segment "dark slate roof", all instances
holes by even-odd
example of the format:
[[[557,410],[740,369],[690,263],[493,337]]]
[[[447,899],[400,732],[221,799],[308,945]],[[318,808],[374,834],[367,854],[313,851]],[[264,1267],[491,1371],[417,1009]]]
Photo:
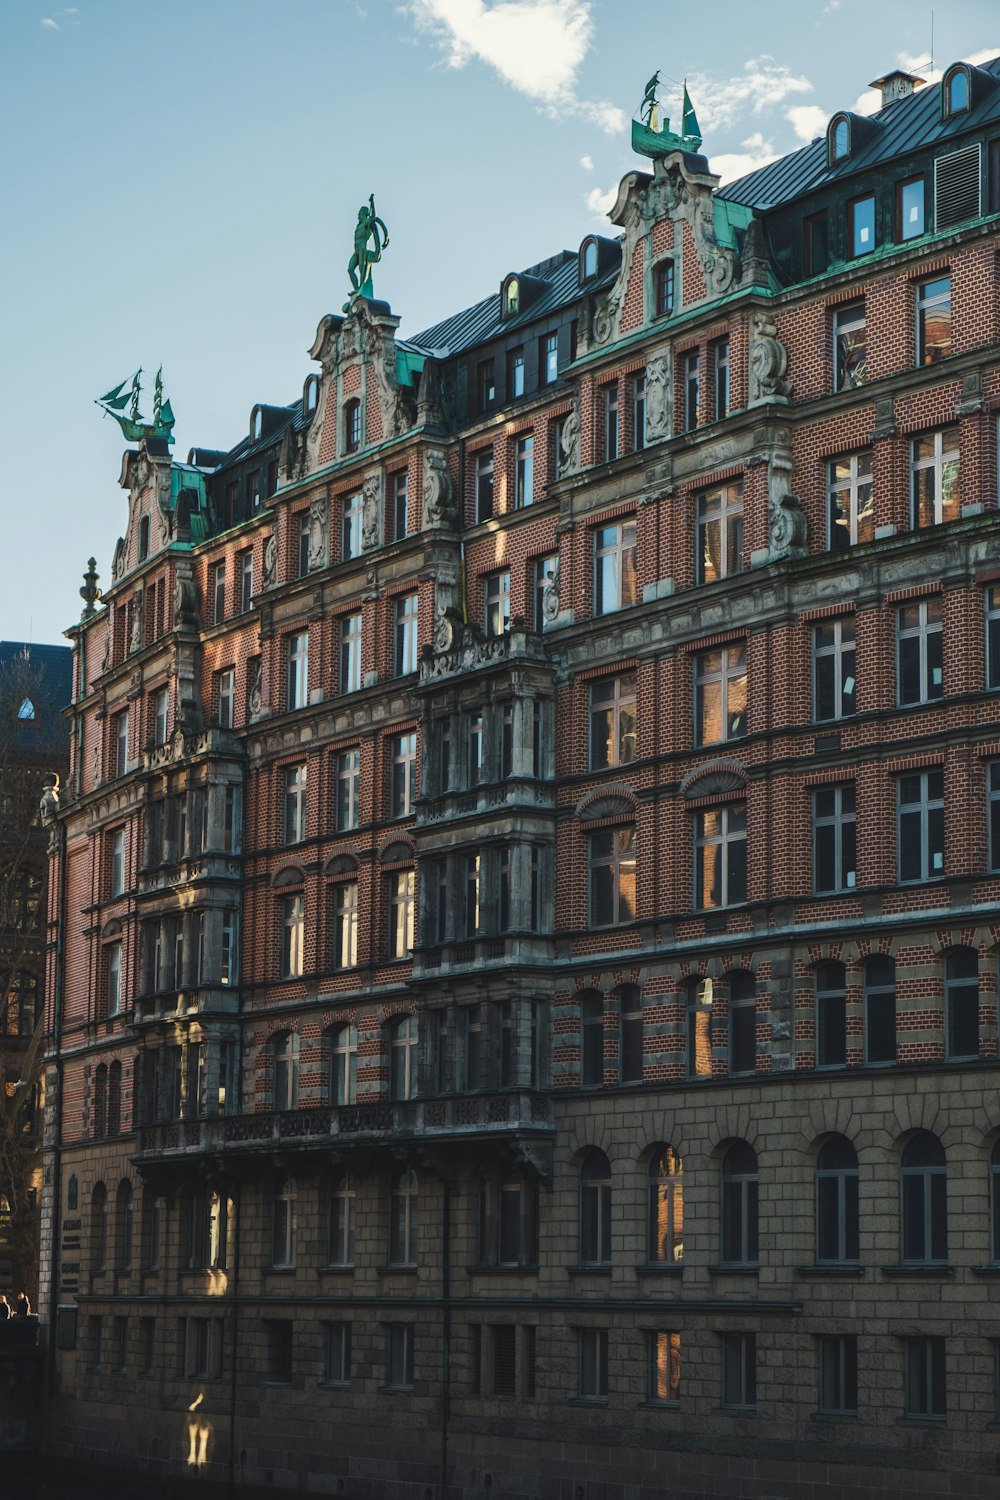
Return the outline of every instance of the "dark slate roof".
[[[10,710],[15,716],[16,747],[19,752],[61,756],[68,755],[68,729],[60,714],[72,697],[72,651],[69,646],[41,645],[19,642],[0,642],[0,695],[6,699],[5,680],[12,681],[19,702],[10,704]],[[33,717],[20,717],[22,659],[27,654],[26,666],[31,686],[29,694]],[[4,714],[8,711],[8,702],[2,701]]]
[[[532,299],[517,316],[502,319],[500,312],[500,286],[485,299],[402,342],[424,354],[440,357],[452,356],[525,326],[577,300],[581,293],[579,278],[579,259],[576,252],[563,250],[549,259],[515,274],[543,282],[546,289]],[[618,273],[617,266],[586,284],[587,292],[606,284]]]
[[[720,188],[718,196],[763,211],[784,205],[821,187],[886,164],[922,148],[948,145],[1000,119],[1000,57],[972,69],[973,75],[990,74],[995,81],[994,87],[985,89],[971,109],[946,118],[942,116],[940,84],[923,86],[904,99],[897,100],[866,119],[872,123],[870,138],[860,143],[852,155],[830,168],[827,163],[827,141],[825,133],[811,144]]]

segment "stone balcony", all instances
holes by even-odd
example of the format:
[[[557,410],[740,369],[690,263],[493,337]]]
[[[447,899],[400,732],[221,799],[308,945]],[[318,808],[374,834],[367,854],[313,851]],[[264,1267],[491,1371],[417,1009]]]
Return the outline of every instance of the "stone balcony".
[[[242,859],[231,854],[212,852],[182,858],[176,861],[145,868],[138,872],[137,895],[152,895],[197,882],[216,881],[239,882],[242,876]]]

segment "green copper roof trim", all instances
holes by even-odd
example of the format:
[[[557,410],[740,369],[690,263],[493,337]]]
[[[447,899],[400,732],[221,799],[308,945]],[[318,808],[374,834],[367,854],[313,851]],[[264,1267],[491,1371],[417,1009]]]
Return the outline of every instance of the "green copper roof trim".
[[[721,246],[734,250],[738,249],[737,229],[745,231],[754,217],[754,210],[750,206],[733,203],[716,195],[713,200],[713,225],[717,241]]]
[[[397,381],[402,385],[413,386],[413,376],[421,374],[427,355],[407,349],[396,347],[396,365]]]

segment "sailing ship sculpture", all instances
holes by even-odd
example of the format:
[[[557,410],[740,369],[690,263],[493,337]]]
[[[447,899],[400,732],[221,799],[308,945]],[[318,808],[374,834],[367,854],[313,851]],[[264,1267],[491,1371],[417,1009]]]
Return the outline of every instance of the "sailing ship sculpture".
[[[674,151],[696,152],[700,150],[702,138],[696,115],[689,96],[685,81],[683,88],[682,122],[680,135],[670,131],[669,117],[663,114],[657,95],[660,78],[659,69],[647,83],[640,111],[641,120],[632,120],[632,148],[639,154],[652,158],[662,157]]]
[[[94,402],[117,422],[126,440],[136,442],[151,438],[159,438],[170,444],[174,442],[172,430],[176,422],[169,399],[163,399],[162,365],[155,376],[152,421],[147,423],[140,414],[142,368],[137,371],[130,381],[126,380]]]

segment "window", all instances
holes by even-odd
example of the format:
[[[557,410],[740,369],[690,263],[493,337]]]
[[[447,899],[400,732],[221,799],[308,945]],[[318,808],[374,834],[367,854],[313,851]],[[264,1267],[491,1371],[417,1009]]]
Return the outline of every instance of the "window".
[[[360,750],[355,748],[339,752],[334,761],[335,826],[338,832],[347,831],[357,828],[359,824],[360,780]]]
[[[302,764],[286,768],[284,772],[284,842],[289,845],[299,842],[306,837],[307,784],[307,765]]]
[[[622,986],[619,996],[619,1081],[623,1083],[643,1082],[643,1019],[641,990],[635,985]]]
[[[411,957],[414,939],[415,891],[415,876],[413,869],[396,872],[387,878],[388,927],[387,936],[387,957],[390,961],[406,959]]]
[[[916,288],[916,353],[918,365],[934,364],[952,353],[951,313],[951,278],[947,276],[918,284]]]
[[[292,710],[305,706],[308,698],[308,632],[303,631],[289,636],[287,640],[287,709]]]
[[[947,1184],[945,1154],[939,1139],[928,1132],[919,1132],[911,1138],[903,1152],[901,1163],[901,1260],[908,1264],[946,1263],[948,1258],[947,1237]]]
[[[478,784],[485,779],[483,721],[483,713],[475,713],[469,716],[468,725],[467,760],[467,779],[470,787]]]
[[[941,524],[958,518],[960,511],[959,476],[959,431],[957,426],[952,426],[913,440],[911,447],[911,476],[912,522],[914,528]]]
[[[994,871],[1000,870],[1000,762],[993,762],[988,767],[988,854],[989,870]]]
[[[290,1268],[295,1264],[296,1195],[294,1184],[286,1180],[280,1184],[272,1200],[272,1262],[273,1267]]]
[[[392,737],[390,742],[391,756],[390,814],[394,818],[403,818],[411,816],[414,810],[416,790],[416,731],[411,731]]]
[[[864,1025],[865,1061],[869,1063],[895,1062],[896,1056],[896,1018],[895,963],[891,957],[879,956],[869,960],[865,968],[864,981]]]
[[[852,1416],[857,1415],[857,1339],[853,1336],[831,1335],[817,1338],[819,1410],[823,1415]]]
[[[340,624],[340,693],[345,694],[360,691],[362,684],[362,613],[358,611],[341,617]]]
[[[945,1008],[945,1033],[946,1053],[949,1059],[966,1059],[979,1057],[979,964],[976,950],[964,946],[950,950],[946,955],[944,996]]]
[[[359,492],[344,497],[342,505],[342,549],[341,554],[342,562],[360,557],[362,551],[363,529],[363,494]]]
[[[403,595],[395,601],[394,612],[394,655],[396,675],[400,676],[415,672],[417,667],[418,627],[418,594],[414,592]]]
[[[694,669],[695,722],[695,744],[699,746],[719,743],[746,735],[747,687],[746,656],[744,644],[699,653],[695,658]]]
[[[851,201],[848,205],[849,239],[852,257],[860,257],[875,250],[875,195],[866,195]]]
[[[111,832],[108,837],[109,875],[109,896],[113,898],[123,894],[125,887],[125,827],[119,827]]]
[[[107,1191],[105,1185],[99,1182],[93,1189],[91,1204],[91,1236],[90,1240],[91,1268],[95,1274],[103,1274],[107,1268],[108,1242],[108,1214]]]
[[[1000,1264],[1000,1138],[993,1146],[990,1158],[990,1204],[991,1222],[990,1257],[993,1264]]]
[[[236,982],[238,975],[238,960],[239,956],[238,939],[238,914],[235,910],[229,909],[222,912],[220,964],[219,977],[221,985],[230,985]]]
[[[695,909],[713,909],[743,903],[747,898],[746,809],[741,805],[731,805],[701,812],[695,815]]]
[[[479,929],[480,923],[481,867],[480,854],[476,853],[464,857],[464,886],[463,895],[464,917],[464,934],[466,938],[473,938]],[[470,1088],[476,1076],[476,1070],[470,1068],[468,1075]],[[472,1045],[472,1029],[470,1025],[470,1052]],[[478,1026],[475,1034],[478,1036]]]
[[[275,1037],[273,1043],[274,1064],[273,1107],[276,1112],[292,1110],[298,1107],[300,1039],[296,1032],[284,1032]]]
[[[390,1097],[394,1100],[405,1100],[413,1097],[416,1090],[416,1068],[417,1020],[415,1016],[406,1016],[395,1020],[389,1031],[390,1053]]]
[[[654,271],[655,305],[655,315],[658,317],[670,315],[674,309],[675,287],[675,269],[673,260],[665,260],[657,264]]]
[[[598,529],[595,533],[595,615],[605,615],[638,603],[636,563],[636,523],[634,519]]]
[[[943,639],[942,604],[939,597],[899,607],[897,614],[897,700],[900,706],[930,702],[943,696]]]
[[[743,501],[742,486],[733,483],[699,496],[697,503],[696,574],[698,584],[710,583],[743,571]]]
[[[129,1319],[125,1316],[115,1316],[112,1321],[112,1334],[113,1338],[112,1357],[112,1372],[119,1374],[126,1374],[128,1365],[128,1327]]]
[[[492,358],[480,362],[477,367],[477,377],[476,381],[477,395],[477,405],[479,412],[485,412],[492,406],[495,400],[495,362]]]
[[[838,391],[856,388],[864,383],[866,371],[866,313],[864,301],[836,308],[833,317],[834,371],[834,390]]]
[[[361,405],[359,399],[351,399],[344,406],[344,444],[345,452],[350,453],[358,451],[361,445]]]
[[[155,1343],[156,1321],[154,1317],[139,1317],[139,1342],[140,1346],[139,1365],[139,1373],[143,1376],[152,1376],[155,1372]]]
[[[152,698],[153,722],[153,736],[155,744],[162,745],[166,743],[169,731],[169,714],[170,696],[168,688],[162,688],[155,693]]]
[[[218,675],[217,683],[218,701],[218,719],[220,727],[226,729],[234,727],[235,719],[235,671],[232,667],[221,671]]]
[[[331,1189],[330,1202],[330,1225],[328,1259],[330,1265],[349,1266],[354,1264],[355,1234],[355,1202],[356,1196],[354,1180],[350,1172],[344,1171],[334,1178]]]
[[[818,275],[827,269],[829,259],[827,217],[826,210],[803,219],[803,249],[804,271],[807,277]]]
[[[295,516],[293,520],[297,535],[297,547],[296,552],[297,572],[296,576],[302,578],[307,576],[310,570],[310,555],[311,533],[310,517],[308,512],[302,512]]]
[[[414,1326],[410,1324],[391,1324],[386,1329],[385,1388],[389,1390],[412,1390],[414,1378]]]
[[[608,1394],[608,1332],[604,1329],[579,1329],[577,1333],[578,1343],[578,1398],[583,1400],[606,1401]]]
[[[552,384],[558,377],[558,332],[551,332],[541,338],[539,351],[540,357],[539,362],[543,384]]]
[[[850,126],[848,121],[845,117],[841,116],[832,121],[828,129],[828,137],[829,159],[831,165],[847,157],[850,151]]]
[[[533,578],[533,614],[532,627],[539,635],[546,628],[546,599],[547,591],[555,589],[558,577],[559,557],[556,553],[534,559],[532,564]],[[1000,686],[1000,589],[997,589],[997,624],[996,628],[997,644],[995,655],[997,662],[997,686]],[[558,605],[558,595],[556,591],[556,602]]]
[[[729,976],[729,1068],[731,1074],[753,1073],[756,1069],[756,982],[752,973],[735,973]]]
[[[850,1141],[838,1135],[827,1140],[818,1153],[816,1168],[816,1259],[819,1264],[856,1263],[859,1258],[859,1180],[857,1154]]]
[[[221,561],[212,565],[209,571],[209,592],[211,603],[211,624],[221,624],[225,620],[226,590],[226,573],[225,562]]]
[[[585,281],[591,279],[597,275],[598,267],[598,247],[596,242],[593,238],[585,240],[581,248],[580,280]]]
[[[281,922],[281,977],[292,978],[300,977],[304,971],[304,899],[302,895],[292,895],[283,899],[280,906]]]
[[[242,831],[242,792],[240,787],[231,786],[226,788],[224,796],[223,823],[223,850],[228,853],[239,853],[241,849]]]
[[[750,1410],[756,1407],[756,1338],[755,1334],[725,1333],[721,1336],[721,1404],[723,1408]]]
[[[712,347],[712,353],[714,384],[714,410],[716,419],[720,420],[728,416],[730,409],[731,392],[730,375],[730,342],[728,338],[717,341]]]
[[[602,1085],[604,1070],[604,1008],[602,995],[590,991],[580,998],[580,1077],[582,1086]]]
[[[592,684],[590,690],[590,770],[597,770],[625,765],[634,761],[636,749],[636,672],[630,671],[610,679]]]
[[[338,883],[333,889],[333,943],[332,962],[334,968],[342,970],[356,967],[358,960],[358,926],[359,920],[358,883],[355,879]]]
[[[685,354],[683,361],[683,395],[684,427],[685,431],[692,431],[698,426],[699,416],[701,378],[700,367],[700,353],[696,350]]]
[[[846,1062],[846,973],[843,963],[832,961],[818,966],[815,972],[815,1033],[816,1065],[820,1067],[843,1066]],[[893,1046],[895,1041],[893,1024]]]
[[[126,774],[128,767],[129,714],[126,710],[114,716],[112,723],[113,741],[112,739],[113,775],[120,776]]]
[[[616,382],[603,387],[599,393],[603,408],[604,457],[609,462],[618,458],[619,450],[619,422],[618,387]]]
[[[617,926],[635,920],[636,887],[635,829],[631,826],[597,832],[590,835],[590,922],[595,927]]]
[[[946,77],[943,86],[945,114],[949,115],[967,110],[970,106],[969,78],[967,72],[963,68],[959,67],[950,72]]]
[[[149,553],[150,519],[148,515],[140,518],[139,526],[138,545],[138,557],[141,562],[148,557]]]
[[[856,883],[856,794],[853,782],[818,788],[813,792],[813,845],[814,889],[816,894],[853,889]]]
[[[986,686],[989,689],[1000,688],[1000,585],[994,585],[985,590],[986,625],[985,630]]]
[[[646,403],[646,374],[642,372],[631,377],[630,386],[632,425],[632,449],[637,452],[645,449]]]
[[[678,1405],[680,1396],[681,1336],[678,1332],[656,1331],[647,1333],[648,1360],[647,1401],[660,1405]]]
[[[944,873],[944,772],[939,770],[907,775],[899,778],[897,793],[898,814],[897,819],[898,878],[901,883],[922,881],[941,877]]]
[[[349,1385],[351,1380],[351,1324],[345,1321],[329,1322],[324,1325],[324,1348],[323,1381],[329,1385]]]
[[[492,448],[477,453],[475,463],[476,503],[476,519],[481,522],[492,517],[494,506],[494,466]]]
[[[919,237],[925,232],[925,192],[924,179],[919,177],[897,184],[897,235],[899,240],[903,242]]]
[[[908,1418],[943,1420],[946,1415],[945,1340],[939,1336],[906,1338],[905,1343],[905,1414]]]
[[[515,506],[520,509],[531,505],[534,497],[534,484],[533,463],[534,439],[531,434],[517,439],[515,446]]]
[[[874,522],[871,453],[866,451],[830,461],[827,466],[828,527],[828,543],[830,550],[841,550],[854,545],[870,542],[874,539]]]
[[[94,1134],[96,1139],[101,1139],[107,1135],[107,1066],[102,1063],[97,1066],[94,1073],[93,1102]]]
[[[834,721],[853,715],[855,711],[856,668],[855,627],[853,619],[840,619],[815,624],[813,634],[813,716],[816,723]]]
[[[525,365],[523,348],[519,347],[509,352],[507,369],[508,379],[508,399],[515,399],[524,395],[525,387]]]
[[[611,1262],[611,1227],[612,1183],[610,1163],[602,1151],[593,1148],[587,1155],[582,1166],[580,1178],[580,1223],[579,1255],[581,1265],[609,1266]]]
[[[714,988],[712,978],[691,979],[687,983],[686,1018],[686,1065],[688,1078],[711,1077],[712,1065],[711,1023]]]
[[[496,1397],[514,1397],[517,1393],[517,1361],[516,1357],[517,1331],[516,1325],[495,1325],[490,1328],[492,1360],[492,1394]]]
[[[647,1257],[650,1264],[676,1264],[683,1260],[683,1188],[681,1159],[670,1146],[665,1146],[651,1158],[648,1171],[647,1225],[648,1226]]]
[[[758,1172],[756,1154],[746,1141],[738,1141],[729,1147],[722,1160],[721,1177],[721,1260],[723,1264],[753,1266],[758,1262]]]
[[[484,631],[487,636],[500,636],[508,629],[510,618],[510,574],[508,570],[484,577]]]
[[[264,1318],[262,1322],[265,1354],[264,1381],[271,1384],[289,1384],[292,1376],[293,1324],[289,1319]]]
[[[400,1172],[393,1178],[390,1190],[390,1219],[389,1264],[394,1265],[414,1265],[417,1261],[417,1224],[418,1180],[414,1169],[407,1169]]]
[[[516,1266],[533,1265],[536,1260],[535,1225],[536,1215],[536,1196],[533,1184],[521,1176],[485,1177],[480,1183],[478,1252],[480,1264],[494,1266]]]

